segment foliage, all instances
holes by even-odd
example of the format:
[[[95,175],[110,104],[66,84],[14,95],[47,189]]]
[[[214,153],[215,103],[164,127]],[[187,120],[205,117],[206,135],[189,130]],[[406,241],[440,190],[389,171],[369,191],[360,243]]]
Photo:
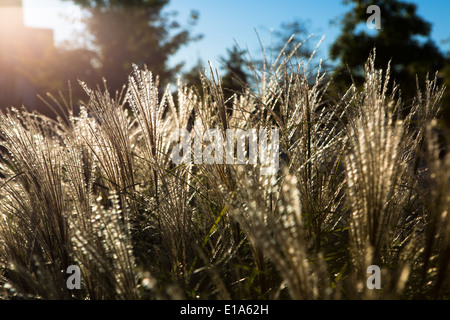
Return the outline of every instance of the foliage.
[[[181,47],[189,42],[200,38],[200,36],[193,37],[188,29],[184,29],[175,21],[171,19],[175,13],[164,13],[163,10],[168,3],[167,0],[106,1],[100,0],[93,1],[75,0],[73,1],[87,10],[86,26],[89,33],[93,38],[93,44],[99,52],[98,59],[100,66],[99,73],[108,80],[108,86],[112,91],[119,90],[127,79],[133,63],[143,66],[145,64],[159,76],[164,83],[174,80],[174,76],[179,72],[183,64],[181,63],[170,68],[167,61]],[[198,12],[192,12],[189,25],[193,26],[198,18]]]

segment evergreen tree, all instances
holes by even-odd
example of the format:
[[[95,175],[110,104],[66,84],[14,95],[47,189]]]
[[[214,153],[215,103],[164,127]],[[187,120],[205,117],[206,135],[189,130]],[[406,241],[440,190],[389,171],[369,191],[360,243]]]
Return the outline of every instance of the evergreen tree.
[[[300,60],[304,58],[308,59],[311,55],[313,51],[310,44],[309,39],[308,30],[305,22],[298,20],[294,20],[289,22],[285,22],[281,24],[279,29],[274,31],[273,34],[275,42],[273,46],[274,54],[276,55],[284,49],[285,54],[288,55],[294,53],[293,55],[294,61]],[[302,44],[299,46],[300,42]]]
[[[222,86],[224,90],[225,98],[224,96],[227,106],[228,114],[231,115],[233,110],[232,103],[231,99],[234,94],[239,94],[243,92],[248,84],[249,76],[246,69],[246,62],[243,55],[244,55],[245,51],[241,50],[237,45],[233,45],[232,49],[227,49],[228,56],[225,58],[223,57],[220,59],[223,64],[223,68],[225,72],[224,76],[222,78]]]

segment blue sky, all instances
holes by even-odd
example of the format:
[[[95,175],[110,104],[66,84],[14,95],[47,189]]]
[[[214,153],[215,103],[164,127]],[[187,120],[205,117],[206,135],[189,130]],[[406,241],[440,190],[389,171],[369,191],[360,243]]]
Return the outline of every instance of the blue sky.
[[[340,33],[340,25],[330,25],[331,21],[341,18],[351,7],[343,4],[342,0],[229,0],[225,1],[211,0],[172,0],[166,10],[178,12],[177,20],[182,24],[186,22],[191,9],[200,11],[200,17],[196,26],[192,30],[193,34],[200,33],[204,35],[202,40],[183,48],[172,58],[172,62],[185,61],[187,67],[194,65],[199,57],[205,62],[209,60],[218,68],[218,57],[226,55],[226,49],[232,47],[236,41],[241,47],[248,47],[251,52],[256,53],[260,52],[259,42],[255,31],[255,27],[266,44],[270,42],[270,28],[278,29],[281,23],[293,21],[297,19],[305,22],[309,33],[315,36],[309,40],[314,47],[324,34],[325,39],[318,51],[318,56],[326,60],[329,46]],[[81,14],[79,10],[70,1],[52,0],[23,0],[25,11],[25,23],[30,26],[51,28],[55,29],[55,40],[59,43],[65,39],[77,37],[73,30],[80,32],[80,24],[70,25],[66,19],[69,16],[75,17],[72,22],[77,21]],[[433,25],[431,37],[444,52],[450,51],[450,43],[442,44],[443,40],[450,38],[450,0],[407,0],[418,5],[418,14]]]

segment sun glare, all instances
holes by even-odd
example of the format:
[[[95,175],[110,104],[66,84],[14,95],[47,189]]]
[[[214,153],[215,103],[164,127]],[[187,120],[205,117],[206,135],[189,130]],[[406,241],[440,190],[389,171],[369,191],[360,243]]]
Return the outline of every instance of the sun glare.
[[[83,28],[82,22],[81,24],[82,13],[81,9],[72,3],[68,2],[63,2],[55,0],[39,1],[23,0],[23,14],[24,24],[29,27],[40,28],[53,29],[55,42],[57,44],[71,38],[72,33]]]

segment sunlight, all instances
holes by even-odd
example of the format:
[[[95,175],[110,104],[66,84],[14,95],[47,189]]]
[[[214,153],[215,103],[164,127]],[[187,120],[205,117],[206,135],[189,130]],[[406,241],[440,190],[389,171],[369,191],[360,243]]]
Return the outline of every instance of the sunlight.
[[[79,7],[70,2],[55,0],[44,0],[39,1],[33,0],[23,0],[23,17],[24,23],[27,27],[53,29],[54,31],[54,38],[56,45],[66,40],[72,38],[73,33],[83,29],[83,24],[81,23],[82,11]]]
[[[10,6],[7,5],[0,7],[0,29],[1,41],[0,41],[5,48],[15,48],[22,51],[41,51],[43,44],[49,45],[53,45],[53,30],[50,28],[31,28],[26,25],[24,20],[25,14],[23,9],[20,5],[20,1],[12,1]],[[34,16],[39,16],[43,19],[51,20],[51,16],[45,13],[47,9],[36,7],[30,7],[28,10],[28,14],[32,14]],[[8,51],[13,52],[13,50],[9,50]]]
[[[3,32],[10,35],[12,34],[15,29],[23,25],[23,17],[22,12],[20,7],[2,7],[4,6],[0,7],[0,26]]]

